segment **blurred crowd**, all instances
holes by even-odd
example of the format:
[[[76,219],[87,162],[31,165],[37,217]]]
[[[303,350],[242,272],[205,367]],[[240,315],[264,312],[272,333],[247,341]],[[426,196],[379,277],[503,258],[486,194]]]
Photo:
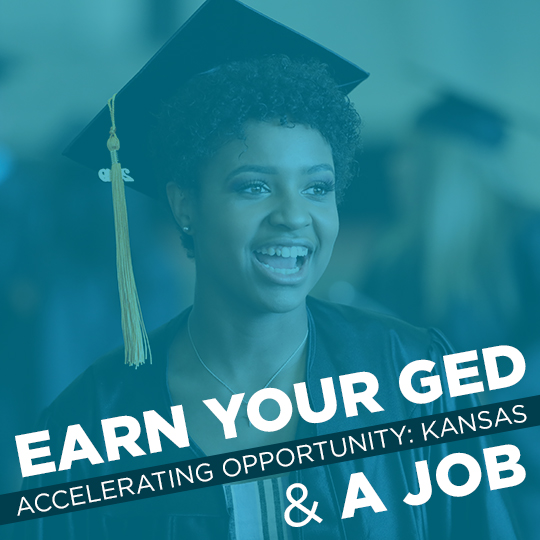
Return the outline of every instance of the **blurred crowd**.
[[[519,349],[527,361],[527,373],[515,387],[480,394],[480,401],[487,404],[539,394],[540,385],[540,213],[534,204],[540,187],[531,182],[519,183],[506,150],[512,120],[491,108],[450,92],[444,93],[433,103],[419,111],[416,119],[400,140],[388,141],[366,149],[358,158],[359,175],[341,209],[341,229],[332,266],[323,279],[319,292],[330,300],[386,313],[421,327],[436,327],[446,335],[457,352],[477,350],[480,358],[480,349],[505,344]],[[535,538],[535,508],[540,507],[540,465],[538,461],[538,431],[525,430],[506,435],[503,444],[516,443],[521,450],[528,477],[528,488],[515,493],[513,501],[524,538]],[[498,362],[501,375],[508,374],[512,363],[502,357]],[[480,377],[488,389],[483,367],[479,365]],[[538,171],[530,170],[533,180]]]

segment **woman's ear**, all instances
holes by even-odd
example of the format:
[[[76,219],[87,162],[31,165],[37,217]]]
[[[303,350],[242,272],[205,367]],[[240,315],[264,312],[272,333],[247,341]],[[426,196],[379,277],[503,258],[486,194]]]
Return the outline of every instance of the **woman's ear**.
[[[167,196],[172,213],[177,223],[184,232],[189,233],[192,227],[191,212],[191,197],[189,197],[188,193],[174,182],[169,182],[166,186]]]

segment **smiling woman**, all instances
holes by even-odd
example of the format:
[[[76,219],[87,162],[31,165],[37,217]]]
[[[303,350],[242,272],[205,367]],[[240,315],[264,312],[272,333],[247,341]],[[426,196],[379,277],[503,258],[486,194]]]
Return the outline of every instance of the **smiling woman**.
[[[224,65],[189,82],[166,109],[167,128],[175,134],[170,140],[196,141],[201,158],[191,161],[189,168],[171,169],[171,176],[177,180],[166,185],[171,208],[186,245],[195,259],[196,269],[195,301],[189,317],[189,326],[176,337],[169,358],[169,385],[174,402],[185,403],[196,422],[191,434],[206,454],[294,439],[299,415],[277,434],[252,433],[247,424],[241,426],[236,441],[219,440],[219,425],[209,426],[203,399],[213,397],[228,401],[232,387],[246,393],[241,415],[250,396],[272,379],[272,386],[290,394],[294,383],[305,380],[306,358],[305,347],[308,324],[306,298],[327,267],[338,231],[336,186],[349,167],[343,131],[334,128],[340,120],[348,120],[354,141],[358,141],[359,117],[320,64],[295,62],[284,56],[269,57]],[[339,168],[343,175],[336,178],[334,156],[331,145],[318,129],[307,124],[308,119],[314,125],[327,124],[327,130],[334,129],[334,144],[342,143]],[[315,100],[324,100],[341,113],[328,120],[325,112],[305,105]],[[205,114],[206,101],[193,102],[193,95],[208,95],[213,92],[215,96],[211,114]],[[241,97],[231,102],[223,98],[233,86],[241,90]],[[215,132],[202,140],[191,138],[194,131],[210,132],[204,117]],[[178,161],[178,153],[162,145],[169,153],[173,167]],[[253,370],[253,358],[257,358],[257,371]],[[256,71],[256,83],[249,83]]]
[[[215,301],[216,295],[233,295],[237,300],[262,304],[251,308],[256,310],[289,311],[303,301],[326,267],[338,232],[338,220],[334,189],[333,159],[331,149],[318,131],[301,125],[292,128],[260,122],[247,125],[245,141],[234,141],[222,147],[202,174],[199,195],[188,211],[175,204],[182,196],[173,183],[169,190],[178,223],[189,223],[194,240],[198,277],[197,289],[201,291],[211,291]],[[216,256],[224,265],[215,265]],[[289,286],[294,286],[295,293],[291,295]],[[214,279],[220,282],[215,286]]]
[[[306,364],[305,338],[308,328],[306,298],[328,265],[339,228],[336,191],[341,197],[350,176],[352,157],[358,146],[360,120],[356,111],[329,75],[327,68],[317,61],[299,62],[279,54],[224,64],[189,81],[165,106],[158,126],[160,162],[166,165],[164,177],[175,179],[166,185],[169,202],[185,244],[196,263],[195,301],[185,330],[178,333],[169,356],[169,385],[174,402],[185,404],[195,422],[190,434],[207,454],[288,440],[295,437],[298,421],[297,412],[286,428],[275,434],[251,433],[248,423],[239,427],[239,437],[233,441],[219,440],[220,425],[208,421],[203,399],[213,397],[227,401],[233,387],[247,394],[240,414],[244,415],[249,396],[272,381],[272,386],[290,394],[294,383],[305,380]],[[257,370],[253,371],[253,359],[257,357]]]
[[[338,219],[334,188],[335,183],[331,148],[318,131],[302,125],[288,127],[262,122],[251,122],[246,128],[246,139],[230,142],[221,148],[202,173],[199,192],[192,202],[175,184],[169,184],[169,195],[176,219],[181,226],[188,226],[194,242],[194,252],[197,265],[197,298],[201,300],[204,291],[210,292],[214,303],[218,296],[232,296],[239,302],[254,303],[250,310],[288,311],[302,303],[326,267],[338,232]]]
[[[138,417],[152,409],[170,424],[171,407],[182,405],[190,439],[187,449],[165,442],[158,457],[144,449],[134,463],[125,452],[117,461],[92,465],[82,457],[68,470],[30,478],[25,487],[83,479],[162,463],[167,464],[199,457],[420,416],[456,407],[445,398],[418,407],[399,396],[398,373],[412,361],[427,357],[437,364],[432,373],[436,376],[450,347],[438,332],[414,328],[398,320],[318,301],[308,296],[328,264],[338,232],[338,205],[352,176],[353,155],[358,150],[360,118],[346,95],[368,74],[320,46],[232,0],[209,0],[111,103],[113,122],[109,144],[117,183],[114,187],[116,206],[122,195],[116,133],[122,131],[122,161],[129,165],[136,189],[168,201],[183,241],[197,268],[194,305],[148,337],[153,360],[135,370],[122,364],[124,351],[116,351],[96,362],[61,394],[44,414],[42,431],[49,430],[51,441],[62,440],[67,425],[81,425],[93,442],[100,440],[95,418]],[[401,504],[414,482],[414,462],[438,460],[449,452],[445,444],[365,460],[320,467],[244,485],[220,486],[68,515],[64,521],[54,518],[28,528],[30,538],[176,538],[258,540],[305,538],[371,538],[429,538],[446,539],[515,538],[506,510],[499,497],[484,486],[465,500],[433,497],[429,512]],[[306,421],[293,409],[288,422],[279,430],[263,431],[255,428],[246,417],[249,399],[263,388],[284,400],[265,399],[256,405],[266,423],[280,417],[282,404],[293,402],[295,384],[304,383],[313,413],[326,409],[321,379],[336,378],[356,372],[366,372],[381,383],[376,407],[348,416],[343,406],[325,423]],[[369,508],[342,522],[342,506],[351,474],[359,470],[379,481],[378,492],[392,512],[380,515]],[[309,523],[299,531],[285,524],[283,503],[288,482],[306,485],[311,500],[318,502],[323,521]],[[103,157],[88,157],[89,148],[98,148],[109,127],[109,111],[105,109],[67,150],[69,156],[99,170]],[[236,437],[224,438],[223,425],[214,413],[220,409],[235,412]],[[148,132],[153,134],[156,157],[148,156]],[[482,450],[474,440],[464,448],[471,455]],[[105,443],[96,442],[96,450],[103,455]],[[126,350],[135,338],[126,332]],[[130,252],[118,256],[123,266]],[[494,512],[498,526],[488,526]]]
[[[176,221],[183,227],[188,227],[193,242],[197,276],[194,305],[189,320],[192,337],[198,352],[210,368],[205,369],[196,356],[187,335],[180,335],[170,357],[169,370],[177,384],[171,385],[172,394],[180,402],[189,385],[192,402],[201,405],[204,398],[210,395],[224,399],[229,397],[227,389],[217,383],[214,373],[249,396],[262,387],[294,352],[295,359],[273,381],[273,386],[291,393],[293,383],[304,379],[305,359],[303,348],[298,349],[307,331],[306,297],[327,266],[338,231],[338,222],[331,148],[318,131],[302,125],[287,127],[275,123],[251,122],[245,128],[245,139],[232,141],[221,148],[203,170],[197,192],[189,197],[174,182],[167,186]],[[211,431],[203,428],[196,438],[206,453],[217,453],[226,446],[217,442]],[[260,443],[287,440],[294,436],[297,421],[290,423],[289,429]],[[254,442],[247,430],[242,440],[248,448]],[[186,363],[191,358],[191,376],[186,378]],[[253,358],[257,358],[258,369],[253,371]],[[205,340],[210,330],[213,340]],[[201,416],[207,413],[201,408]]]

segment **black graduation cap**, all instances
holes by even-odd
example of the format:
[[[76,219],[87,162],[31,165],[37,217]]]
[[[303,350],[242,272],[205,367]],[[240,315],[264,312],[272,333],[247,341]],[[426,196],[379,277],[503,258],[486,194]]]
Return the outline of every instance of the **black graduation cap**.
[[[315,58],[328,65],[330,73],[340,88],[347,94],[368,77],[368,73],[345,59],[306,37],[256,11],[236,0],[207,0],[137,74],[117,93],[115,101],[115,119],[122,145],[121,154],[122,164],[130,170],[129,176],[135,181],[129,183],[130,187],[156,198],[161,196],[146,148],[148,135],[155,121],[155,116],[162,106],[182,85],[195,75],[202,73],[229,61],[244,60],[270,54],[284,54],[292,58]],[[64,155],[97,171],[106,167],[110,159],[105,143],[111,123],[108,107],[104,108],[64,151]]]
[[[348,93],[367,77],[368,73],[322,46],[235,0],[207,0],[198,10],[136,75],[116,94],[109,100],[108,104],[64,151],[64,155],[99,172],[100,179],[112,182],[117,254],[117,267],[126,363],[138,367],[151,355],[148,337],[144,325],[132,268],[124,187],[124,179],[132,187],[148,195],[160,198],[160,188],[148,149],[148,134],[152,131],[157,114],[168,99],[193,76],[207,71],[229,61],[239,61],[271,54],[285,54],[291,58],[306,59],[315,58],[328,65],[330,73],[344,93]],[[125,168],[121,169],[119,153]],[[112,161],[110,170],[104,168]]]

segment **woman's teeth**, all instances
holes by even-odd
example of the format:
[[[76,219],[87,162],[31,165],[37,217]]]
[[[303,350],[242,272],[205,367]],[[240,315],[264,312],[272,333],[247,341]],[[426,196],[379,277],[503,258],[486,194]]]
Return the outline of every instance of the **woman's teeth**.
[[[273,267],[268,264],[264,263],[262,263],[265,267],[269,269],[273,272],[282,274],[287,275],[295,274],[295,273],[299,272],[300,268],[299,266],[296,266],[292,268],[277,268]]]
[[[268,255],[273,256],[275,255],[286,258],[292,257],[294,258],[300,256],[302,257],[308,255],[308,248],[300,246],[286,247],[277,246],[277,247],[262,248],[262,249],[255,251],[264,255]]]
[[[298,258],[302,258],[308,256],[308,248],[301,246],[283,247],[285,246],[273,246],[259,249],[255,251],[257,258],[261,264],[273,272],[285,275],[289,275],[298,273],[304,261]]]

